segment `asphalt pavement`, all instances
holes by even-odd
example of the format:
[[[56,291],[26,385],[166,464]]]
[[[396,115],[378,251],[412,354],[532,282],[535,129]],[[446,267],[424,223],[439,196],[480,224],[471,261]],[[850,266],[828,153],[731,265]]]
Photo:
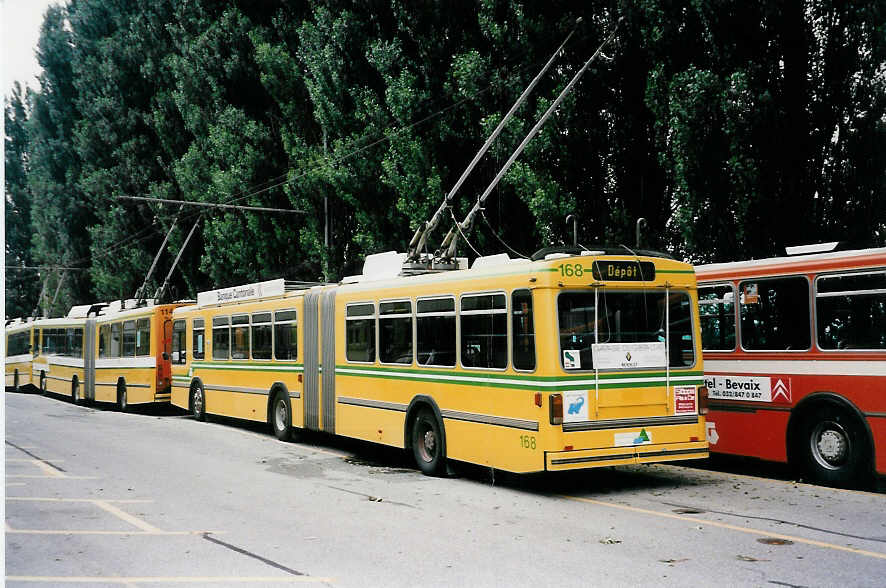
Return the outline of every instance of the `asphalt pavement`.
[[[122,414],[109,408],[76,406],[62,399],[29,394],[5,394],[6,439],[5,564],[7,586],[61,585],[68,586],[200,586],[317,584],[340,587],[443,586],[670,586],[685,585],[762,586],[886,586],[886,494],[826,488],[778,479],[674,465],[611,467],[574,473],[519,476],[458,464],[452,477],[434,478],[421,475],[400,451],[319,435],[306,435],[299,442],[280,443],[261,426],[227,419],[200,423],[169,408]]]

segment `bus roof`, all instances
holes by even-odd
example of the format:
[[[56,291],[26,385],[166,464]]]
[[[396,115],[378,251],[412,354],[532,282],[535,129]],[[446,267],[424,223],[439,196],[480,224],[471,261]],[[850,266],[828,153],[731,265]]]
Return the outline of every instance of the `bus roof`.
[[[489,278],[529,276],[536,273],[553,279],[558,267],[565,263],[587,263],[587,277],[583,283],[590,284],[593,280],[590,276],[590,264],[601,258],[611,261],[629,262],[642,261],[673,268],[670,273],[662,269],[672,280],[675,274],[693,274],[692,265],[666,257],[643,252],[636,256],[620,250],[617,254],[606,254],[599,250],[590,250],[579,253],[550,252],[541,259],[511,258],[506,254],[478,257],[468,270],[466,260],[458,262],[461,269],[433,272],[401,274],[405,254],[392,251],[368,256],[362,274],[344,277],[338,284],[320,284],[290,281],[279,279],[207,291],[198,294],[196,306],[185,307],[176,314],[200,308],[220,306],[244,302],[254,302],[296,295],[312,289],[336,285],[342,288],[341,292],[416,286],[441,282]]]
[[[864,249],[779,257],[695,266],[699,281],[704,280],[728,278],[732,276],[738,277],[758,274],[773,275],[790,272],[811,272],[869,267],[875,265],[886,265],[886,248],[871,248]]]

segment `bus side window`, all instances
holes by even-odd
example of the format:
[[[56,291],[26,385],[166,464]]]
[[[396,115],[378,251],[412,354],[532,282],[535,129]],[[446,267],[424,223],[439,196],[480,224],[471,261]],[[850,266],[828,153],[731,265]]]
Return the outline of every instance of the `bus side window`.
[[[212,320],[212,359],[226,360],[229,359],[230,336],[230,318],[226,316],[224,317],[214,317]]]
[[[250,320],[248,315],[236,315],[231,318],[232,323],[231,332],[231,359],[248,359],[250,351]]]
[[[286,310],[275,312],[273,320],[273,337],[274,359],[286,361],[296,360],[298,351],[298,339],[297,316],[296,310]],[[271,334],[265,331],[266,342],[262,345],[271,345]],[[261,352],[270,358],[270,350]],[[270,317],[266,319],[270,322]]]
[[[536,364],[532,297],[530,289],[522,289],[512,292],[512,341],[513,365],[516,370],[534,371]]]
[[[204,320],[194,318],[192,325],[192,348],[193,360],[203,360],[205,356],[205,333]]]
[[[735,334],[736,330],[734,306],[734,293],[732,285],[717,285],[713,286],[699,286],[698,291],[700,322],[703,350],[733,351],[735,347]]]
[[[487,294],[483,295],[464,295],[461,300],[461,364],[466,367],[474,367],[500,369],[506,368],[508,359],[507,318],[506,298],[504,294]]]
[[[859,350],[879,350],[886,349],[886,270],[878,272],[845,274],[819,277],[816,282],[817,343],[822,350],[854,349]]]
[[[809,283],[804,276],[787,277],[741,282],[739,287],[741,294],[740,314],[741,318],[741,344],[744,349],[753,350],[808,350],[811,346],[809,295]]]
[[[98,354],[99,358],[103,358],[108,357],[110,337],[110,325],[105,325],[99,326],[99,352]]]
[[[413,332],[412,321],[412,310],[411,301],[379,302],[379,360],[383,363],[411,364],[413,360],[412,337]]]
[[[134,320],[130,320],[123,323],[123,351],[122,355],[125,357],[134,357],[136,354],[136,324]]]
[[[272,334],[272,316],[269,311],[264,313],[256,313],[251,316],[251,323],[252,359],[257,359],[266,360],[272,358],[273,339]]]
[[[174,320],[172,330],[172,345],[171,364],[182,364],[186,363],[186,320]]]
[[[141,356],[150,355],[150,319],[146,318],[138,319],[136,325],[136,355]]]
[[[456,325],[455,302],[454,297],[443,297],[430,299],[419,299],[416,304],[417,361],[419,365],[428,366],[454,367],[456,362]]]
[[[121,356],[122,344],[122,323],[117,323],[111,324],[110,357],[116,358]]]
[[[346,307],[346,360],[356,362],[375,362],[375,308],[373,303],[363,303],[361,304],[351,304]]]

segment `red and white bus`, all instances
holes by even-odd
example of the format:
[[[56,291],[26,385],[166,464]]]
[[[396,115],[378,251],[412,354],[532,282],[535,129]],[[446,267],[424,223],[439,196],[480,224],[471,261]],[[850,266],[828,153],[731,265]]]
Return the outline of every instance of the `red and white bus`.
[[[707,429],[711,452],[749,456],[774,461],[789,462],[810,479],[824,484],[853,485],[875,474],[886,475],[886,248],[808,253],[811,248],[799,248],[796,256],[696,266],[706,382],[710,400]]]

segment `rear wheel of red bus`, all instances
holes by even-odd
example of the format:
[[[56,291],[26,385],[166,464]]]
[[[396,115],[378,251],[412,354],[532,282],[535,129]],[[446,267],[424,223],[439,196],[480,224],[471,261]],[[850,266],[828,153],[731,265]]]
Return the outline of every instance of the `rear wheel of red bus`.
[[[847,486],[862,482],[870,475],[870,442],[862,423],[846,408],[832,404],[826,404],[818,407],[804,417],[798,432],[797,449],[803,471],[814,481],[828,485]]]

